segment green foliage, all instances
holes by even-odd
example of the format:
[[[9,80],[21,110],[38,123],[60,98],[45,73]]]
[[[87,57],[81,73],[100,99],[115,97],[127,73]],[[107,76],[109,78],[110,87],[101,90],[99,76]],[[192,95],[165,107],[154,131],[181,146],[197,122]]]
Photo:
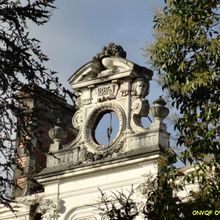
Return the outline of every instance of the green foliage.
[[[147,200],[146,201],[146,205],[144,211],[144,213],[147,218],[147,219],[154,220],[164,220],[168,219],[171,220],[175,220],[182,219],[182,214],[183,212],[181,204],[179,198],[173,195],[173,191],[176,190],[182,189],[182,185],[175,182],[176,180],[180,175],[180,173],[178,173],[176,169],[175,169],[171,166],[164,166],[161,170],[158,176],[147,184],[148,192],[146,195]]]
[[[163,11],[155,16],[154,23],[155,21],[156,41],[148,50],[151,56],[152,63],[159,71],[159,77],[162,77],[162,87],[168,91],[172,100],[172,105],[176,107],[180,114],[180,118],[176,121],[175,128],[179,134],[177,144],[183,148],[183,153],[179,156],[184,162],[192,165],[192,168],[185,171],[165,164],[161,165],[161,169],[157,177],[152,181],[146,183],[146,205],[143,213],[149,220],[206,219],[218,219],[220,216],[214,215],[214,211],[220,209],[220,144],[219,136],[220,132],[220,92],[219,88],[220,84],[220,45],[219,24],[220,0],[167,0]],[[186,189],[191,183],[198,189],[193,191],[189,191],[185,198],[179,198],[177,193]],[[193,215],[194,210],[202,211],[207,210],[209,216]]]
[[[191,163],[194,167],[194,171],[190,172],[182,177],[182,185],[198,183],[200,191],[191,193],[192,200],[191,207],[202,209],[210,209],[214,210],[219,208],[219,198],[220,174],[219,170],[220,164],[220,141],[219,137],[220,131],[219,121],[220,115],[220,49],[219,20],[220,0],[206,0],[202,1],[198,0],[171,0],[166,2],[166,6],[163,11],[155,16],[155,20],[156,41],[148,50],[151,56],[151,60],[153,64],[159,71],[160,77],[163,77],[162,85],[169,93],[172,100],[172,105],[176,107],[180,113],[180,117],[175,126],[179,134],[177,143],[185,149],[180,156],[185,163]],[[182,209],[184,218],[188,219],[187,210]]]
[[[99,209],[101,213],[100,214],[104,216],[108,219],[115,220],[133,220],[138,214],[138,210],[136,204],[132,198],[133,192],[134,194],[133,188],[131,191],[126,193],[122,192],[114,192],[109,196],[105,193],[100,190],[101,196]]]
[[[31,24],[42,25],[50,19],[53,7],[54,0],[32,0],[17,1],[11,0],[0,0],[0,21],[1,25],[0,32],[0,113],[0,190],[0,202],[8,206],[11,199],[8,189],[13,185],[16,185],[13,179],[13,172],[16,165],[21,169],[16,158],[15,143],[16,143],[17,121],[16,117],[20,112],[20,100],[18,95],[18,91],[25,87],[30,89],[36,85],[44,87],[46,90],[57,94],[60,87],[57,77],[53,76],[55,72],[47,70],[44,65],[48,58],[41,50],[39,40],[30,35],[28,27]],[[19,129],[20,135],[23,136],[27,151],[31,151],[30,145],[31,139],[31,131],[34,127],[34,123],[32,123],[28,120],[24,121],[20,118],[20,124],[24,123],[23,129]]]
[[[219,90],[220,60],[220,45],[218,29],[219,21],[218,9],[220,1],[199,1],[183,0],[179,1],[167,1],[167,5],[162,12],[155,17],[156,42],[150,47],[151,59],[154,66],[158,68],[163,75],[163,88],[168,89],[174,104],[182,115],[175,127],[181,134],[178,140],[178,143],[187,147],[188,151],[184,157],[185,161],[202,160],[208,153],[216,155],[216,160],[219,160],[219,126],[220,94]]]

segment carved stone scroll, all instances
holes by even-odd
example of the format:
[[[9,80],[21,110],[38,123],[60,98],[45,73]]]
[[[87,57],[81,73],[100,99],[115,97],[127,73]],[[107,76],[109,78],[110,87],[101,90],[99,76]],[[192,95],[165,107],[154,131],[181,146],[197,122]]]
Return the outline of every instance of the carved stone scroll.
[[[72,123],[73,125],[76,129],[80,129],[81,126],[83,121],[82,114],[80,111],[77,111],[74,115],[72,119]]]
[[[135,99],[137,100],[133,100],[131,108],[132,109],[131,114],[131,126],[134,131],[139,131],[143,130],[143,128],[141,120],[142,117],[147,117],[149,112],[150,107],[148,101],[149,100],[141,99]]]

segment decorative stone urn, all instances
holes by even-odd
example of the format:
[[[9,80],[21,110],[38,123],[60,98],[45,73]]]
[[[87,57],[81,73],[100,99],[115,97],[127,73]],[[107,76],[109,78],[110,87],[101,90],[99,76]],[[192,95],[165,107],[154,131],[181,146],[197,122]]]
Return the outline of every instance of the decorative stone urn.
[[[52,146],[51,148],[53,149],[50,149],[51,151],[58,150],[61,145],[61,143],[67,136],[67,131],[62,127],[62,123],[60,119],[57,119],[57,121],[54,127],[50,129],[48,133],[49,133],[49,137],[53,140],[54,144],[50,145]]]
[[[162,122],[168,115],[169,114],[169,110],[166,106],[165,108],[166,103],[164,99],[160,96],[158,99],[153,102],[154,107],[151,107],[150,111],[155,120]]]

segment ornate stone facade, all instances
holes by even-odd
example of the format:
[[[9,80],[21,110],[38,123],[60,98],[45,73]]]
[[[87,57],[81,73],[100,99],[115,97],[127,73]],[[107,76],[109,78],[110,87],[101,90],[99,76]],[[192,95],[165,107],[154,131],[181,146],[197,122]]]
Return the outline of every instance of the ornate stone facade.
[[[133,133],[137,131],[148,131],[143,128],[140,121],[142,117],[146,117],[149,112],[149,106],[148,102],[145,98],[149,91],[149,81],[152,76],[152,72],[144,67],[139,66],[119,56],[114,57],[101,55],[97,57],[103,57],[101,61],[104,69],[97,73],[97,77],[94,78],[93,71],[89,64],[78,70],[70,79],[70,83],[79,96],[78,97],[79,109],[73,117],[73,125],[79,129],[79,133],[78,138],[74,145],[80,145],[83,151],[88,151],[93,154],[111,155],[112,153],[121,151],[121,153],[127,151],[126,146],[127,133]],[[104,145],[96,143],[94,136],[94,130],[101,116],[106,112],[110,112],[110,111],[114,112],[119,119],[119,131],[115,138],[109,143]],[[71,148],[71,144],[63,147]],[[117,151],[118,145],[121,148]],[[93,65],[91,61],[91,66]]]
[[[78,131],[75,139],[67,144],[62,144],[62,140],[66,134],[65,130],[60,123],[50,130],[50,135],[54,142],[50,147],[50,151],[47,156],[47,166],[42,172],[37,175],[37,179],[44,187],[43,198],[36,210],[37,213],[41,213],[41,219],[45,220],[49,219],[64,220],[85,220],[90,219],[99,220],[104,219],[99,214],[97,207],[100,194],[98,188],[104,191],[111,191],[123,189],[129,190],[132,184],[136,188],[145,181],[145,176],[148,175],[156,176],[159,170],[158,159],[162,156],[166,156],[163,150],[168,147],[169,134],[166,130],[166,125],[162,122],[168,113],[164,103],[156,102],[151,109],[146,98],[149,92],[149,82],[152,77],[152,71],[144,67],[138,65],[126,59],[126,54],[121,46],[110,44],[90,62],[83,66],[70,77],[69,81],[77,97],[77,110],[73,116],[72,121],[73,127]],[[108,139],[106,143],[99,143],[96,137],[96,131],[99,124],[106,114],[112,115],[113,113],[118,119],[118,128],[114,137]],[[148,116],[150,108],[156,120],[147,128],[142,127],[141,119]],[[107,130],[108,137],[114,133],[113,123],[110,118]],[[56,202],[61,200],[64,202],[61,210]]]
[[[152,77],[152,71],[144,67],[139,66],[125,59],[125,54],[122,48],[114,44],[110,44],[89,63],[85,65],[74,74],[69,80],[75,93],[78,95],[76,101],[78,109],[73,116],[72,123],[74,128],[78,130],[78,136],[71,143],[57,147],[56,143],[51,145],[51,156],[48,156],[47,167],[54,167],[62,165],[72,165],[86,164],[89,162],[112,158],[133,152],[135,150],[148,152],[153,150],[159,150],[160,146],[167,146],[169,134],[165,131],[167,130],[162,121],[156,126],[159,128],[164,125],[163,130],[158,136],[158,130],[154,131],[149,128],[144,128],[142,124],[142,118],[148,116],[150,108],[148,101],[146,98],[149,92],[149,82]],[[113,139],[107,143],[103,144],[98,143],[95,136],[97,126],[101,118],[107,113],[112,112],[117,116],[119,122],[118,131]],[[102,66],[94,75],[94,59],[98,59]],[[112,132],[112,126],[108,131]]]

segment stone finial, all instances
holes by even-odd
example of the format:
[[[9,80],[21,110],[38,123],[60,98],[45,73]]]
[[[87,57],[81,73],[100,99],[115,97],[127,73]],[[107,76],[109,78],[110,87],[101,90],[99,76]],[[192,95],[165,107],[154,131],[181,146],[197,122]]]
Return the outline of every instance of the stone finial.
[[[155,120],[156,121],[162,122],[168,115],[169,114],[169,110],[166,106],[165,108],[166,103],[164,99],[160,96],[158,99],[153,102],[153,106],[154,105],[150,110],[151,113]]]
[[[104,46],[101,52],[97,53],[97,55],[93,57],[92,62],[91,69],[92,67],[92,74],[90,74],[90,77],[94,77],[93,78],[97,76],[97,74],[106,69],[105,64],[104,66],[102,62],[103,58],[110,57],[117,57],[126,58],[126,53],[123,48],[123,47],[114,43],[109,43],[108,46]]]
[[[57,119],[57,120],[54,127],[50,129],[48,133],[49,133],[49,137],[53,140],[54,144],[51,145],[52,147],[51,151],[58,150],[60,147],[61,143],[67,136],[67,132],[62,126],[61,120],[59,119]]]
[[[118,57],[126,58],[126,53],[123,48],[122,46],[118,45],[117,45],[114,43],[109,43],[109,45],[104,47],[103,47],[102,51],[95,56],[94,59],[101,59],[105,57],[115,56]]]

